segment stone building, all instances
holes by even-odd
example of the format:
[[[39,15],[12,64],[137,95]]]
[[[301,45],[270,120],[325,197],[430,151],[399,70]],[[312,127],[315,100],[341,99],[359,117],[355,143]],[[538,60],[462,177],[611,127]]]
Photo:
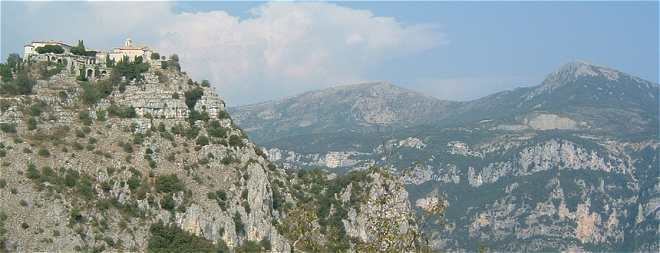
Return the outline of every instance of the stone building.
[[[49,40],[47,41],[33,41],[30,43],[25,45],[24,48],[24,58],[27,59],[31,57],[32,56],[40,54],[36,51],[37,48],[42,47],[48,45],[56,45],[61,47],[64,49],[65,53],[69,53],[72,46],[71,46],[60,41]]]
[[[104,56],[101,57],[106,57],[117,62],[123,59],[125,56],[128,57],[129,61],[133,61],[137,57],[142,57],[145,63],[151,61],[151,56],[154,52],[149,47],[145,46],[140,46],[134,45],[132,39],[127,38],[124,43],[122,47],[115,48],[110,52],[106,54],[98,53]]]

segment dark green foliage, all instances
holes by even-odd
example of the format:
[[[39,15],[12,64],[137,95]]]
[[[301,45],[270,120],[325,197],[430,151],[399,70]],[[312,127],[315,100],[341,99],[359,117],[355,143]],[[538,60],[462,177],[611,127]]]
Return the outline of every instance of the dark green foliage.
[[[124,105],[118,106],[115,104],[111,104],[108,109],[108,112],[109,116],[113,117],[124,118],[133,118],[137,117],[137,114],[133,106],[126,106]]]
[[[219,252],[219,248],[212,243],[212,242],[200,237],[195,236],[188,233],[175,226],[167,226],[160,222],[151,225],[150,230],[151,236],[149,239],[147,247],[147,252],[170,253],[174,253],[211,252]]]
[[[28,118],[27,122],[26,126],[27,124],[27,129],[29,130],[33,130],[37,129],[37,120],[33,117],[29,117],[31,118]]]
[[[0,90],[0,94],[4,93],[10,95],[27,95],[31,94],[36,81],[30,78],[26,69],[16,71],[16,79],[12,80],[5,80],[7,81],[1,85]],[[3,75],[3,79],[8,79],[4,76],[7,73],[0,73]],[[6,72],[6,66],[4,69]],[[9,72],[9,73],[11,77],[11,72]]]
[[[72,47],[70,50],[71,53],[77,55],[85,56],[86,54],[86,52],[83,40],[79,40],[77,46]]]
[[[223,110],[223,111],[218,112],[218,116],[216,116],[220,119],[229,119],[230,117],[229,113]]]
[[[109,81],[103,80],[95,83],[91,83],[87,82],[82,83],[81,86],[83,90],[82,99],[85,104],[90,105],[95,105],[100,100],[107,97],[112,93],[113,89],[113,84]]]
[[[244,224],[242,221],[240,214],[237,212],[235,212],[232,218],[234,223],[236,233],[240,235],[244,235],[246,231],[245,230]]]
[[[5,64],[0,63],[0,79],[4,82],[6,83],[11,81],[12,79],[13,81],[13,77],[11,68]]]
[[[116,64],[113,69],[113,72],[115,72],[122,76],[126,77],[127,80],[133,80],[131,79],[142,80],[143,78],[142,73],[147,72],[149,68],[149,64],[143,62],[143,60],[141,57],[137,57],[132,61],[126,56]]]
[[[49,157],[50,155],[50,153],[48,149],[44,148],[40,148],[38,152],[38,156],[39,155],[43,157]]]
[[[5,179],[0,179],[0,189],[4,189],[5,188],[7,184]]]
[[[78,193],[84,198],[88,200],[92,199],[95,195],[96,194],[93,188],[92,180],[89,176],[85,175],[85,176],[81,177],[79,182],[78,185]]]
[[[242,147],[244,146],[242,138],[236,135],[231,135],[229,139],[229,145],[231,146],[238,147]]]
[[[202,80],[201,85],[201,86],[206,87],[210,87],[210,82],[207,80]]]
[[[6,133],[15,133],[17,132],[16,127],[16,125],[12,123],[0,123],[0,130],[1,130]]]
[[[150,59],[155,60],[159,60],[160,58],[160,54],[156,52],[153,52],[150,57]]]
[[[78,185],[78,181],[80,177],[78,172],[74,170],[67,170],[64,180],[65,185],[71,188],[76,186]]]
[[[186,138],[190,140],[191,140],[197,137],[198,133],[199,133],[199,129],[195,126],[190,126],[192,127],[187,128],[184,133]]]
[[[40,178],[40,174],[36,167],[32,162],[28,163],[26,173],[25,172],[26,177],[30,179],[35,180]]]
[[[92,119],[89,112],[87,111],[82,111],[80,112],[79,113],[79,118],[84,125],[88,126],[92,124]]]
[[[226,207],[227,205],[226,200],[227,202],[227,197],[225,192],[221,190],[219,190],[215,192],[211,192],[207,193],[207,198],[210,199],[216,200],[218,204],[224,212],[225,210],[226,212]]]
[[[60,54],[64,53],[64,49],[61,46],[57,45],[47,45],[40,47],[36,48],[36,51],[40,54],[51,53]]]
[[[201,120],[207,122],[210,118],[207,112],[201,112],[201,113],[195,110],[191,110],[188,117],[188,120],[190,124],[194,124],[196,122],[194,121]]]
[[[98,121],[106,121],[107,119],[106,115],[106,111],[101,110],[97,110],[96,113],[96,117]]]
[[[30,106],[30,115],[35,117],[39,117],[42,113],[44,111],[44,107],[47,106],[43,103],[41,102],[39,103],[35,103]]]
[[[222,138],[226,137],[227,133],[227,130],[221,126],[219,122],[216,120],[214,120],[209,122],[209,126],[207,130],[209,136],[218,138]]]
[[[200,146],[205,146],[209,144],[209,138],[204,135],[202,135],[198,137],[196,141],[196,144]]]
[[[203,95],[204,94],[202,89],[197,87],[193,89],[188,91],[184,92],[185,102],[186,104],[190,110],[193,110],[197,102]]]
[[[176,206],[176,203],[173,198],[171,194],[167,194],[161,201],[160,203],[162,208],[168,210],[173,211]]]
[[[76,224],[83,223],[85,220],[84,216],[81,214],[81,210],[77,208],[72,208],[70,212],[69,224],[71,225]]]
[[[156,191],[166,193],[172,193],[182,191],[185,189],[183,182],[174,174],[170,174],[172,175],[166,175],[158,176],[156,179],[155,185]]]

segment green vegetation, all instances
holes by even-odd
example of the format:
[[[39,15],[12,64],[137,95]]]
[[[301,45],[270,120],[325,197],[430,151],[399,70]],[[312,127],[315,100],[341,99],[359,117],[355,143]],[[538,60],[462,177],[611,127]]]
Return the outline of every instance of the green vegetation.
[[[113,89],[113,85],[110,81],[102,80],[94,83],[84,82],[80,86],[83,88],[82,99],[83,102],[88,105],[94,105],[102,99],[108,97],[112,93]]]
[[[16,128],[16,124],[12,123],[0,123],[0,130],[6,133],[15,133],[17,132]]]
[[[85,56],[91,56],[89,57],[95,56],[97,52],[95,51],[87,51],[85,48],[83,40],[79,40],[77,46],[72,47],[70,50],[71,53],[76,55]]]
[[[88,126],[92,124],[92,119],[88,111],[83,111],[79,112],[79,118],[84,125]]]
[[[245,228],[240,215],[238,212],[235,212],[232,218],[233,220],[236,233],[240,235],[245,235]]]
[[[28,118],[26,125],[27,125],[27,129],[29,130],[33,130],[37,129],[37,120],[33,117],[29,117],[31,118]]]
[[[170,174],[172,175],[162,175],[157,177],[156,180],[155,185],[156,191],[166,193],[173,193],[182,191],[186,188],[185,187],[183,183],[175,174]]]
[[[167,226],[160,222],[151,225],[150,230],[151,236],[149,239],[147,247],[147,252],[169,253],[190,252],[218,252],[219,248],[210,241],[205,239],[188,233],[175,226]]]
[[[144,77],[141,75],[149,70],[149,64],[143,62],[143,57],[136,57],[132,62],[126,55],[123,59],[116,63],[113,69],[113,73],[117,73],[120,76],[126,77],[127,80],[142,80]]]
[[[108,112],[109,116],[113,117],[124,118],[136,118],[137,114],[134,108],[135,107],[122,105],[121,106],[117,106],[117,105],[113,103],[108,108]]]
[[[216,200],[216,201],[222,210],[225,211],[227,210],[227,196],[225,192],[221,190],[219,190],[215,192],[211,192],[207,193],[207,198]]]
[[[196,144],[200,146],[204,146],[209,145],[209,140],[207,136],[203,135],[202,135],[198,137],[196,141]]]
[[[209,122],[209,126],[207,130],[209,136],[219,138],[225,138],[227,134],[227,129],[223,128],[217,120],[214,120]]]
[[[29,68],[24,68],[22,59],[16,54],[10,54],[7,59],[6,64],[0,64],[0,75],[3,82],[0,86],[0,94],[15,95],[27,95],[31,94],[36,81],[29,76]],[[13,73],[15,73],[16,77],[14,80]]]
[[[184,93],[185,101],[186,104],[190,110],[194,110],[194,108],[197,102],[204,94],[202,89],[198,87],[194,88],[194,89],[187,91]]]
[[[36,51],[40,54],[51,53],[60,54],[64,53],[64,49],[61,46],[57,45],[47,45],[40,47],[36,48]]]

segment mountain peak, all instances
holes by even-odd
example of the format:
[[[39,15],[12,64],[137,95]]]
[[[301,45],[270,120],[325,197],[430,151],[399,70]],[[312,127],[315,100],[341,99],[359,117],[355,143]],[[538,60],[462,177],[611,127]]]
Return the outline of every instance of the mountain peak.
[[[566,83],[574,81],[582,77],[602,77],[612,81],[618,80],[623,73],[619,71],[603,66],[596,65],[589,62],[581,60],[578,60],[567,63],[563,65],[555,71],[548,75],[544,81],[544,84],[549,84]]]

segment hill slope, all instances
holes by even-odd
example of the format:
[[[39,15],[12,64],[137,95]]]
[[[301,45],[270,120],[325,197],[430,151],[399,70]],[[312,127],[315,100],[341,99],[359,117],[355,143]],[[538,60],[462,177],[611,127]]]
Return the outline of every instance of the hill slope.
[[[444,227],[432,222],[422,225],[422,231],[433,236],[433,247],[446,250],[476,250],[480,247],[503,251],[575,250],[606,251],[657,251],[660,246],[657,241],[660,215],[658,109],[658,85],[615,70],[582,62],[568,63],[552,73],[538,86],[507,91],[464,103],[450,103],[452,110],[440,109],[441,117],[418,119],[417,125],[399,126],[393,125],[369,132],[348,132],[332,125],[316,126],[324,132],[298,134],[294,131],[275,131],[259,143],[268,148],[268,158],[288,168],[308,168],[323,167],[340,172],[380,165],[388,168],[406,181],[411,201],[421,208],[432,196],[442,196],[447,202]],[[249,135],[259,135],[261,131],[268,132],[269,128],[253,128],[249,121],[241,121]]]

